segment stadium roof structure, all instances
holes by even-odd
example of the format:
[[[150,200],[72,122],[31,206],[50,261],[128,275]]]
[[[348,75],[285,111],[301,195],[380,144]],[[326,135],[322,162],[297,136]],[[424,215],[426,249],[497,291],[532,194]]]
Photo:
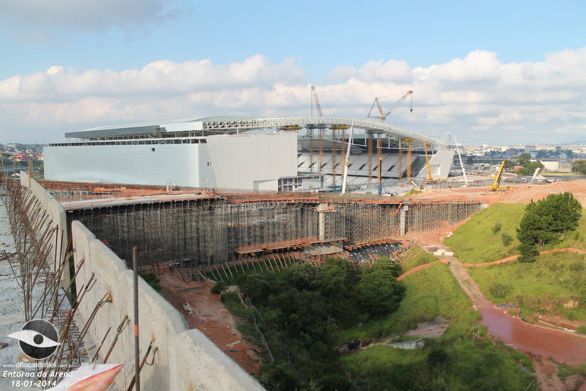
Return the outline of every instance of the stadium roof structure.
[[[437,140],[415,132],[399,128],[378,119],[331,117],[318,117],[314,116],[302,117],[250,117],[228,116],[213,116],[194,119],[186,119],[157,124],[141,124],[94,128],[82,131],[66,133],[64,137],[95,140],[131,137],[156,137],[178,135],[185,133],[197,133],[197,135],[225,134],[238,133],[261,129],[293,130],[298,129],[340,129],[353,127],[372,133],[403,138],[436,146],[440,146],[444,144]]]

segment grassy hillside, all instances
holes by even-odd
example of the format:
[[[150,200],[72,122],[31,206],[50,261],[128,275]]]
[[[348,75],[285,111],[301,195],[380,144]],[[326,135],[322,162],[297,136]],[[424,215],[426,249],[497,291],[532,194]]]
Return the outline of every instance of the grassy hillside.
[[[342,357],[342,363],[359,389],[369,390],[398,389],[500,390],[537,389],[530,371],[531,365],[525,356],[501,344],[495,344],[487,335],[485,329],[478,325],[479,314],[473,310],[470,302],[444,264],[438,264],[405,278],[404,282],[407,288],[407,293],[398,310],[387,317],[343,332],[344,339],[351,338],[375,339],[404,332],[416,326],[418,322],[434,319],[438,314],[450,320],[450,325],[445,335],[431,342],[423,350],[403,351],[383,346],[375,346]]]
[[[404,272],[406,272],[414,268],[414,267],[433,262],[438,260],[438,258],[426,252],[420,247],[414,247],[409,250],[402,256],[403,262],[401,262],[401,266]]]
[[[514,263],[496,267],[471,269],[471,275],[476,280],[484,294],[492,301],[496,303],[512,303],[520,306],[522,316],[529,320],[535,312],[560,315],[571,320],[586,320],[586,306],[584,302],[586,298],[586,256],[570,253],[558,253],[539,256],[535,263]],[[577,300],[583,304],[577,308],[564,308],[564,304],[572,300]]]
[[[483,262],[496,260],[511,255],[516,254],[516,248],[519,244],[516,237],[516,230],[524,213],[525,204],[495,204],[481,211],[472,217],[468,222],[457,229],[451,237],[445,239],[444,243],[454,251],[456,256],[463,262]],[[508,234],[513,238],[512,242],[507,246],[503,243],[502,234]],[[496,224],[500,224],[501,228],[495,234],[494,230]]]
[[[573,247],[581,249],[586,249],[586,209],[583,208],[582,217],[576,230],[565,235],[561,242],[556,244],[552,246],[546,246],[546,248],[558,248]]]
[[[518,254],[517,247],[519,243],[516,237],[516,230],[524,213],[525,204],[495,204],[473,216],[470,221],[458,228],[451,237],[445,239],[445,244],[451,248],[462,262],[477,263],[497,260],[511,255]],[[586,212],[583,212],[578,229],[565,235],[562,241],[553,245],[547,246],[543,249],[570,247],[586,249]],[[509,235],[512,240],[507,244],[502,235]]]
[[[445,265],[441,264],[436,264],[425,270],[420,271],[408,277],[403,281],[406,286],[406,295],[397,310],[386,318],[371,322],[356,328],[346,330],[343,334],[345,341],[357,338],[368,339],[375,339],[394,334],[399,334],[416,327],[417,323],[434,319],[437,315],[441,315],[451,321],[448,334],[458,334],[475,327],[479,318],[478,313],[473,310],[470,302]]]

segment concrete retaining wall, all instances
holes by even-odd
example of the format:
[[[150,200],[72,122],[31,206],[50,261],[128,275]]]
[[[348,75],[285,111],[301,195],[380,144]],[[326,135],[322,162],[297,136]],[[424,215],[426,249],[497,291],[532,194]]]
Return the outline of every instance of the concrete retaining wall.
[[[187,329],[181,314],[147,284],[139,278],[139,295],[141,327],[140,335],[141,355],[144,355],[151,341],[158,350],[154,357],[155,365],[143,367],[141,378],[146,390],[261,390],[261,386],[234,362],[220,351],[208,338],[196,329]],[[99,310],[90,328],[88,344],[94,345],[93,352],[110,326],[112,329],[104,343],[99,355],[103,357],[115,337],[117,325],[127,316],[132,317],[132,271],[127,268],[124,262],[79,222],[74,221],[71,229],[75,250],[74,261],[77,267],[85,260],[76,279],[78,290],[94,275],[96,283],[80,307],[80,317],[88,318],[98,301],[109,291],[112,301]],[[129,324],[121,334],[107,362],[122,362],[127,364],[116,384],[118,388],[125,389],[132,379],[133,373],[133,338],[132,328]]]
[[[180,313],[146,283],[139,278],[140,338],[141,357],[144,356],[150,343],[157,349],[152,366],[144,365],[141,374],[142,390],[263,390],[260,384],[223,353],[204,335],[196,329],[188,329]],[[132,320],[133,308],[132,273],[121,259],[100,241],[80,222],[74,221],[71,228],[72,236],[75,249],[74,261],[77,267],[85,260],[76,278],[78,290],[94,275],[96,282],[87,297],[83,299],[79,311],[81,318],[88,318],[101,298],[109,292],[112,301],[99,309],[89,330],[88,347],[92,356],[109,327],[111,330],[99,353],[99,357],[104,357],[116,334],[116,328],[126,315]],[[116,388],[125,390],[133,378],[133,349],[134,339],[131,322],[120,335],[108,361],[125,363],[125,370],[119,376],[116,383]],[[153,357],[152,352],[148,361]]]
[[[149,390],[263,390],[262,386],[226,355],[198,330],[188,329],[181,314],[140,278],[139,282],[140,324],[140,347],[141,359],[145,356],[148,346],[152,343],[152,350],[141,374],[141,389]],[[76,322],[81,330],[91,318],[98,302],[105,296],[109,296],[111,300],[98,309],[85,337],[84,341],[91,360],[102,342],[97,362],[102,362],[110,347],[114,346],[107,363],[124,363],[124,370],[119,374],[113,389],[126,390],[134,375],[134,337],[132,329],[133,303],[132,287],[133,281],[132,271],[127,268],[125,263],[78,221],[73,221],[70,232],[74,250],[73,261],[76,269],[82,265],[75,279],[78,295],[93,277],[95,283],[83,298],[76,314]],[[43,187],[25,173],[21,173],[21,184],[31,190],[53,221],[67,235],[67,221],[64,209]],[[118,336],[117,343],[112,345],[117,334],[117,328],[127,315],[130,321]],[[63,242],[67,243],[66,235]]]
[[[60,203],[45,189],[35,180],[29,177],[28,173],[21,171],[20,176],[21,186],[28,188],[34,195],[44,211],[48,214],[52,224],[58,227],[57,231],[52,237],[47,239],[52,243],[56,241],[56,245],[49,254],[48,258],[50,266],[54,267],[55,254],[64,254],[67,248],[69,239],[68,234],[66,212]],[[62,286],[67,287],[70,281],[69,271],[65,269],[62,284]]]

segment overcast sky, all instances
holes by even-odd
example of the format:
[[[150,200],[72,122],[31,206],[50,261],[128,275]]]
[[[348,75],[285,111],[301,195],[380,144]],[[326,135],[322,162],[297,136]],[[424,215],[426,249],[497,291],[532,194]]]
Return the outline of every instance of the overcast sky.
[[[479,144],[556,143],[586,140],[586,1],[490,1],[483,2],[457,1],[279,1],[218,1],[198,2],[157,0],[4,0],[0,1],[0,47],[3,53],[0,69],[0,142],[53,142],[62,140],[64,132],[104,125],[147,122],[213,115],[308,115],[310,110],[310,84],[316,84],[326,115],[365,117],[375,96],[385,96],[383,103],[388,106],[408,89],[414,89],[414,112],[410,113],[407,104],[399,105],[387,122],[441,139],[450,131],[465,143]]]

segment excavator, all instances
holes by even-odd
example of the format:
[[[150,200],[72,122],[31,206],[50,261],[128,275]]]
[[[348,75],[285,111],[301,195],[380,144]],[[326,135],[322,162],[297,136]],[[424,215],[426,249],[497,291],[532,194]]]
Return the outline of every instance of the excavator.
[[[499,191],[502,178],[502,174],[503,174],[506,162],[506,160],[503,160],[500,166],[496,176],[493,176],[494,180],[491,186],[491,190],[494,191]]]

